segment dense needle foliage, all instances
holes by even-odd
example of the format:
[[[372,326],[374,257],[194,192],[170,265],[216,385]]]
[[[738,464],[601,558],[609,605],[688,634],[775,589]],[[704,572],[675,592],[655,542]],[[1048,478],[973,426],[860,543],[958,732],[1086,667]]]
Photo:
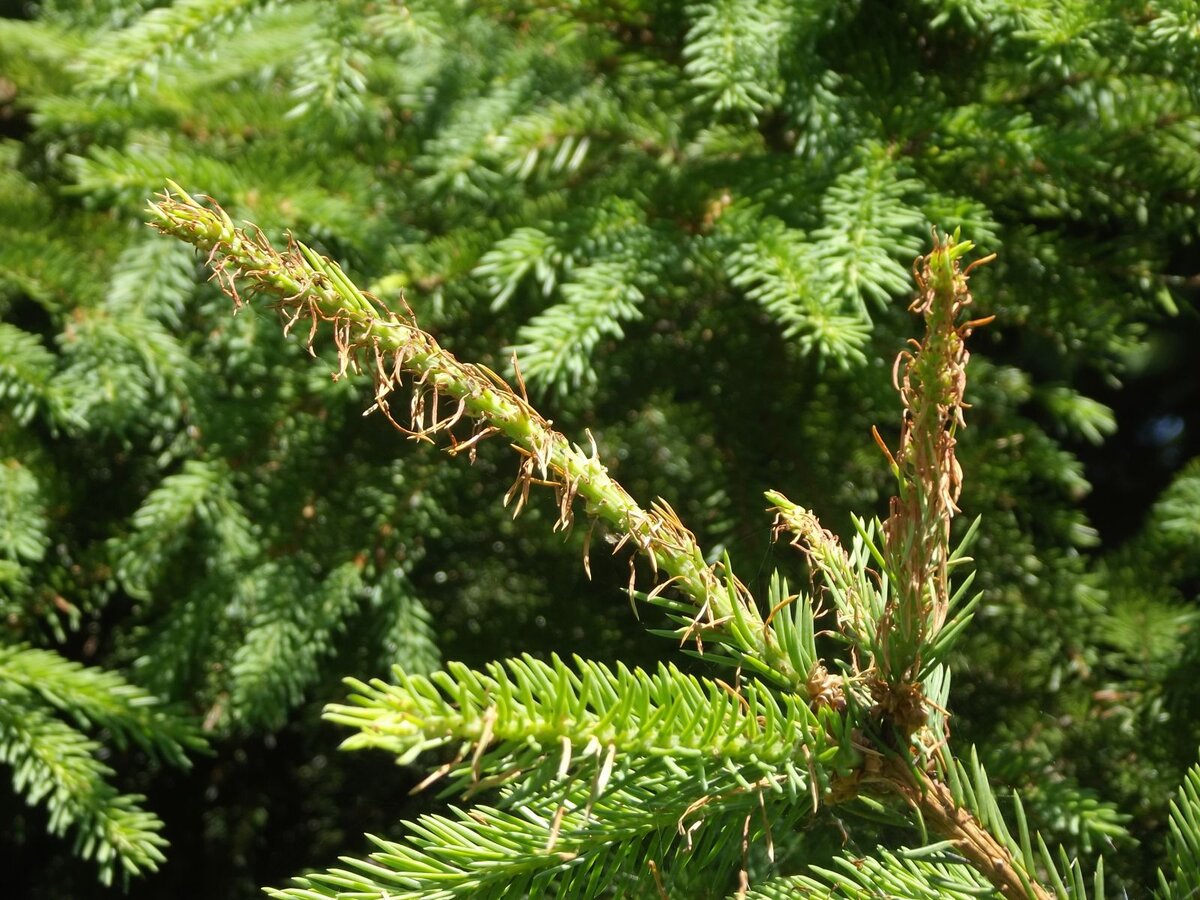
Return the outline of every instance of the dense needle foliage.
[[[378,841],[372,857],[296,879],[292,889],[268,891],[281,900],[555,896],[747,895],[871,898],[888,889],[927,897],[992,895],[1043,900],[1106,896],[1103,858],[1092,871],[1064,846],[1054,854],[1013,793],[1011,828],[975,749],[957,756],[950,741],[948,657],[983,595],[967,596],[975,573],[957,579],[976,529],[952,548],[951,527],[964,482],[956,452],[967,386],[968,337],[994,318],[968,320],[970,272],[993,255],[962,267],[971,242],[940,239],[913,267],[918,294],[909,309],[925,318],[925,335],[899,354],[892,371],[903,414],[895,453],[873,432],[897,483],[886,520],[853,518],[857,534],[848,552],[811,511],[769,490],[777,534],[787,532],[807,559],[812,589],[793,595],[777,570],[764,603],[735,575],[728,553],[713,562],[664,499],[644,508],[612,477],[593,440],[590,451],[562,436],[530,403],[515,363],[519,392],[486,367],[457,360],[407,310],[390,310],[355,286],[339,266],[293,238],[281,253],[259,229],[238,229],[219,205],[204,206],[173,183],[149,209],[154,227],[197,246],[238,309],[250,298],[269,297],[288,331],[300,324],[310,348],[327,331],[337,351],[336,379],[366,373],[374,384],[374,411],[409,437],[473,459],[481,442],[495,435],[510,442],[521,463],[504,502],[518,516],[535,485],[553,488],[558,512],[553,531],[570,532],[579,506],[590,521],[583,562],[590,571],[590,538],[597,525],[650,565],[653,588],[639,592],[636,559],[629,562],[628,598],[664,610],[671,629],[652,629],[704,663],[733,670],[732,681],[687,678],[675,668],[610,672],[579,656],[571,669],[556,654],[548,666],[528,656],[476,670],[455,663],[427,678],[394,667],[396,684],[356,682],[350,706],[328,706],[325,717],[362,731],[343,746],[387,748],[405,765],[441,747],[457,751],[417,787],[448,779],[447,793],[498,792],[497,806],[477,805],[407,822],[404,842]],[[896,856],[883,844],[866,867],[856,826],[854,846],[820,867],[804,852],[801,831],[825,806],[841,817],[919,830],[920,840]],[[1173,810],[1168,868],[1159,870],[1159,896],[1188,896],[1200,887],[1193,878],[1200,827],[1188,788]],[[776,864],[774,831],[780,826],[802,875]],[[818,636],[842,647],[829,664],[819,655]],[[767,866],[752,866],[751,846],[765,846]],[[408,387],[407,418],[392,402]],[[1120,836],[1120,826],[1100,821],[1094,830]]]
[[[1186,412],[1198,389],[1187,336],[1194,335],[1200,13],[1192,3],[970,2],[465,3],[46,0],[0,31],[0,597],[7,625],[0,651],[0,748],[15,777],[7,839],[34,853],[30,896],[82,895],[96,868],[39,870],[73,844],[39,836],[63,830],[106,873],[158,865],[161,828],[130,795],[149,791],[178,837],[160,883],[231,897],[330,859],[364,829],[389,835],[411,807],[365,803],[314,709],[340,696],[339,677],[435,672],[444,656],[477,665],[527,651],[651,665],[664,648],[642,640],[621,592],[626,563],[593,552],[591,583],[577,570],[586,529],[553,537],[557,509],[535,495],[518,525],[499,504],[510,465],[499,442],[481,442],[473,470],[418,447],[404,453],[352,380],[330,381],[337,348],[317,345],[328,364],[308,364],[300,341],[281,342],[274,319],[248,310],[235,318],[189,248],[146,230],[144,204],[170,178],[279,236],[289,228],[396,309],[402,294],[420,322],[460,356],[510,375],[513,349],[534,403],[575,439],[592,429],[611,472],[643,502],[661,494],[718,562],[726,549],[751,591],[764,598],[775,567],[806,583],[802,559],[771,545],[761,494],[772,487],[812,509],[848,544],[855,532],[847,511],[883,516],[895,483],[869,431],[896,447],[892,359],[910,334],[911,259],[928,250],[929,227],[957,228],[998,260],[975,275],[976,312],[998,320],[972,339],[970,428],[958,447],[982,599],[951,657],[955,747],[975,744],[995,784],[1020,790],[1031,825],[1075,854],[1108,850],[1108,870],[1145,885],[1163,858],[1168,802],[1200,745],[1194,600],[1200,565],[1200,427]],[[812,829],[793,857],[815,861],[841,851],[837,830]],[[1084,506],[1091,475],[1122,507],[1089,523]],[[78,763],[73,777],[29,766],[43,757]],[[196,775],[154,774],[190,752]],[[134,842],[97,830],[103,822],[132,822]],[[216,755],[195,755],[203,728]]]

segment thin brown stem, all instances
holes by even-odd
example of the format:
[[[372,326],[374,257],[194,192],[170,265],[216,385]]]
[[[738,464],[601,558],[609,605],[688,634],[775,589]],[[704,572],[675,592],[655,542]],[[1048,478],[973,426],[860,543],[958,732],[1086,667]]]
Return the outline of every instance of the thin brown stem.
[[[928,827],[945,839],[951,840],[962,855],[1007,898],[1034,898],[1038,900],[1053,900],[1053,895],[1028,875],[1023,878],[1023,870],[1011,850],[994,837],[970,812],[955,803],[950,788],[926,775],[920,788],[916,803]]]
[[[1054,900],[1054,894],[1040,884],[1034,873],[1028,871],[1013,850],[997,837],[968,809],[956,801],[950,787],[930,774],[919,770],[914,783],[914,771],[898,763],[891,763],[885,770],[881,780],[888,790],[897,793],[912,807],[918,811],[927,829],[943,840],[951,841],[958,853],[1008,900]],[[873,778],[871,784],[879,783]]]

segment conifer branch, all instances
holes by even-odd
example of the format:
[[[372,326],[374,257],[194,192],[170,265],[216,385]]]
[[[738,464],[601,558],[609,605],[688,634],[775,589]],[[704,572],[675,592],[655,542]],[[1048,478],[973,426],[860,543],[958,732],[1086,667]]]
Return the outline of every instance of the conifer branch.
[[[975,798],[982,798],[982,816],[970,809],[965,795],[957,795],[953,788],[922,773],[916,795],[916,803],[926,827],[949,842],[978,872],[982,873],[1005,898],[1039,900],[1050,900],[1051,894],[1036,882],[1035,861],[1022,859],[1020,846],[1009,834],[977,762],[972,756],[979,776],[973,788]],[[951,760],[947,764],[957,770],[958,781],[965,782],[966,772],[957,761]]]
[[[814,246],[805,233],[785,226],[777,219],[755,215],[752,230],[755,240],[742,243],[727,259],[726,264],[732,284],[742,289],[749,298],[760,304],[783,329],[783,337],[794,341],[801,351],[830,359],[843,368],[866,361],[863,348],[870,334],[869,323],[859,314],[847,314],[822,283],[814,253]],[[735,234],[744,216],[733,214],[728,217]]]
[[[951,569],[969,560],[962,554],[971,534],[956,551],[950,549],[950,521],[956,513],[962,473],[955,457],[956,430],[962,425],[967,361],[966,338],[982,321],[959,322],[960,312],[972,303],[966,280],[971,267],[989,261],[988,257],[961,271],[958,260],[974,246],[969,242],[943,242],[936,234],[933,252],[917,261],[914,271],[921,293],[909,308],[926,319],[926,337],[898,356],[893,379],[904,408],[899,450],[893,455],[876,431],[876,439],[898,481],[898,494],[892,499],[889,518],[876,529],[856,520],[859,533],[853,553],[847,555],[834,535],[822,527],[813,514],[776,492],[766,493],[776,514],[776,531],[791,531],[794,545],[802,549],[834,600],[840,628],[862,659],[855,658],[856,675],[870,682],[877,713],[907,736],[926,725],[927,709],[921,679],[969,619],[973,600],[951,621],[946,620],[969,584],[969,579],[955,592],[951,586]],[[867,551],[880,568],[882,578],[867,577]],[[875,530],[881,532],[883,541],[877,544]]]
[[[49,394],[51,378],[54,370],[54,357],[36,337],[6,323],[0,323],[0,401],[10,408],[18,424],[25,425],[32,419]]]
[[[618,529],[650,562],[661,581],[644,599],[665,607],[681,627],[672,634],[720,645],[719,653],[768,681],[808,698],[779,707],[750,683],[731,700],[712,686],[696,694],[673,674],[617,676],[586,662],[577,675],[558,661],[551,667],[525,659],[481,673],[457,666],[428,678],[402,675],[398,686],[357,684],[356,707],[333,707],[330,716],[361,731],[349,746],[383,745],[403,758],[450,743],[459,754],[433,777],[449,774],[458,786],[505,784],[523,796],[575,770],[577,747],[591,748],[589,803],[606,787],[619,760],[676,759],[665,771],[678,772],[687,763],[678,742],[656,749],[653,732],[612,732],[615,714],[625,722],[655,722],[678,713],[683,696],[699,701],[690,722],[731,726],[723,772],[746,790],[761,790],[731,748],[748,739],[753,770],[777,786],[783,772],[794,796],[810,790],[814,804],[864,794],[897,794],[1006,897],[1048,898],[1033,874],[1036,863],[1008,833],[979,765],[968,788],[964,768],[945,754],[944,680],[930,667],[966,619],[965,613],[946,625],[957,595],[950,592],[949,571],[962,556],[946,549],[961,477],[954,455],[954,434],[961,420],[967,336],[976,323],[956,321],[971,299],[957,261],[973,245],[939,240],[916,274],[922,293],[912,308],[927,318],[927,338],[897,360],[897,386],[906,410],[898,452],[887,454],[900,485],[878,546],[872,528],[863,526],[850,554],[808,512],[771,493],[780,527],[792,531],[835,596],[840,624],[855,652],[849,678],[830,677],[816,657],[812,604],[782,597],[765,620],[728,565],[708,566],[695,540],[663,501],[644,511],[608,474],[596,455],[571,444],[492,371],[454,359],[407,314],[386,311],[351,283],[339,267],[293,239],[280,254],[260,232],[239,230],[219,207],[207,208],[173,185],[151,208],[155,226],[208,252],[215,278],[239,306],[239,285],[272,296],[288,330],[303,322],[310,348],[323,322],[331,327],[340,362],[336,377],[365,370],[375,380],[375,409],[412,438],[427,441],[444,432],[452,454],[472,453],[478,441],[499,432],[521,456],[520,475],[505,499],[519,512],[533,483],[552,486],[559,500],[558,530],[571,527],[574,500],[581,497],[587,513]],[[392,393],[406,376],[414,384],[407,425],[399,423],[391,410]],[[736,726],[743,712],[768,742],[761,745]],[[789,733],[777,767],[767,734]],[[470,437],[461,440],[452,431],[463,417],[478,420]],[[567,828],[568,806],[558,805],[551,833]],[[325,887],[367,884],[333,872]],[[771,726],[782,709],[798,719],[789,728]],[[873,558],[881,567],[883,579],[875,582],[866,565]],[[430,831],[447,836],[460,830],[448,821]],[[674,586],[686,600],[662,598],[667,586]],[[850,729],[866,710],[861,739]],[[1067,878],[1082,878],[1076,864],[1065,869]],[[1041,861],[1059,878],[1046,850]],[[522,871],[519,853],[507,860]],[[837,777],[819,775],[828,763]]]
[[[730,539],[744,473],[793,454],[762,455],[774,436],[802,450],[807,507],[880,498],[846,444],[876,412],[871,369],[928,223],[948,224],[1006,255],[988,294],[1022,336],[992,344],[971,392],[987,410],[972,458],[972,506],[981,511],[990,615],[967,663],[989,688],[956,697],[956,715],[996,721],[985,757],[1072,854],[1113,833],[1116,805],[1150,811],[1195,758],[1184,726],[1193,720],[1200,469],[1181,469],[1192,431],[1175,379],[1154,433],[1158,461],[1181,474],[1134,540],[1100,558],[1077,550],[1100,541],[1078,501],[1089,485],[1070,443],[1105,439],[1115,416],[1076,390],[1142,354],[1194,300],[1177,248],[1195,232],[1200,61],[1197,3],[1095,4],[929,0],[914,4],[691,0],[687,4],[222,0],[44,0],[25,21],[0,23],[0,300],[0,615],[15,642],[93,618],[100,653],[132,658],[145,685],[211,706],[208,722],[272,729],[330,668],[402,659],[409,674],[441,666],[420,591],[426,547],[474,631],[473,602],[505,571],[503,605],[524,613],[554,574],[497,551],[475,568],[455,551],[481,538],[497,509],[439,502],[464,487],[463,473],[420,456],[379,466],[378,447],[342,417],[354,391],[292,364],[301,344],[264,340],[274,319],[227,320],[213,291],[196,289],[193,249],[122,227],[167,172],[252,212],[269,235],[289,227],[369,269],[381,294],[411,287],[429,321],[469,340],[479,323],[515,337],[525,380],[538,390],[597,378],[601,398],[646,361],[633,342],[662,349],[649,409],[612,429],[611,440],[652,447],[666,477],[687,479],[715,537]],[[967,752],[950,764],[947,651],[973,614],[965,556],[946,542],[956,497],[937,385],[913,362],[905,438],[884,430],[900,490],[889,524],[867,518],[837,539],[803,506],[771,494],[779,524],[807,555],[813,589],[791,594],[780,576],[742,624],[706,605],[731,574],[723,562],[689,594],[667,572],[632,595],[666,613],[676,641],[737,672],[696,682],[634,671],[620,690],[659,692],[644,708],[696,743],[665,698],[717,727],[723,786],[759,772],[738,753],[753,745],[775,766],[782,751],[755,738],[741,701],[789,709],[836,758],[798,766],[822,800],[886,801],[890,819],[954,820],[927,846],[862,854],[861,838],[821,871],[803,867],[811,833],[786,838],[778,895],[935,897],[985,894],[997,852],[1060,898],[1086,894],[1079,863],[1045,851]],[[519,675],[445,667],[413,741],[449,734],[430,768],[456,757],[467,791],[496,784],[508,814],[558,770],[562,736],[575,743],[565,778],[578,780],[570,809],[536,797],[524,842],[487,809],[444,816],[415,839],[387,847],[352,881],[321,883],[332,894],[436,891],[692,897],[734,889],[735,874],[776,875],[738,857],[756,834],[743,806],[702,805],[718,835],[689,858],[677,826],[642,815],[649,778],[669,804],[707,799],[688,779],[711,770],[663,756],[672,736],[641,717],[619,736],[596,723],[627,703],[578,694],[532,664]],[[84,770],[151,723],[120,716],[75,673],[21,644],[21,663],[0,664],[8,758],[33,773],[43,758],[100,804],[113,793]],[[1163,892],[1195,893],[1200,826],[1194,777],[1173,809]],[[739,795],[738,804],[764,798],[778,832],[811,807],[769,791]],[[71,831],[102,819],[50,792],[38,804],[52,817],[82,811]],[[598,814],[583,815],[611,745],[617,748]],[[531,695],[507,706],[471,691],[507,682]],[[1135,884],[1153,882],[1143,853],[1116,858]],[[485,624],[490,637],[520,639],[517,617]],[[441,439],[470,453],[477,433],[448,429]],[[472,313],[490,300],[508,308],[482,322]],[[591,691],[610,684],[564,664]],[[587,634],[606,656],[618,635]],[[338,483],[318,483],[331,450]],[[379,713],[382,736],[408,722]],[[603,808],[612,790],[632,809]]]
[[[79,727],[106,728],[118,748],[133,743],[151,755],[181,768],[191,765],[184,753],[203,749],[205,745],[193,725],[172,715],[156,698],[113,673],[81,666],[48,651],[18,645],[0,648],[0,762],[12,768],[13,788],[31,804],[44,803],[49,813],[47,828],[53,835],[74,829],[76,853],[97,863],[102,881],[109,884],[118,871],[125,877],[158,869],[166,843],[158,817],[142,808],[143,796],[120,793],[110,781],[115,772],[98,758],[102,746],[63,719],[70,716]]]
[[[183,49],[212,40],[230,25],[272,0],[180,0],[168,6],[152,10],[129,27],[116,32],[108,39],[88,52],[83,63],[84,85],[94,92],[127,92],[131,96],[137,95],[137,78],[146,75],[153,75],[161,63]]]
[[[991,884],[974,870],[964,865],[949,842],[939,842],[928,846],[895,850],[877,848],[874,855],[868,857],[846,854],[835,857],[829,866],[814,867],[813,874],[778,878],[758,886],[745,895],[745,900],[833,900],[889,898],[904,898],[908,900],[976,900],[987,893]]]
[[[744,787],[731,780],[703,784],[694,779],[665,774],[650,778],[630,778],[595,797],[590,784],[574,782],[565,789],[513,807],[479,805],[466,810],[454,808],[446,815],[426,815],[406,824],[406,839],[396,842],[368,835],[376,849],[367,860],[344,858],[344,867],[297,877],[295,887],[267,892],[277,900],[320,900],[324,898],[367,900],[452,900],[465,897],[496,900],[518,896],[593,897],[612,891],[631,893],[646,882],[647,860],[658,864],[695,859],[723,874],[735,870],[742,852],[737,842],[727,841],[731,831],[759,838],[767,827],[787,830],[808,812],[802,804],[773,804],[774,821],[765,819],[761,797],[770,795],[766,785]]]
[[[315,586],[300,562],[270,562],[255,571],[250,590],[258,595],[248,605],[255,610],[243,643],[235,653],[231,670],[229,707],[235,719],[246,729],[257,727],[276,729],[285,725],[287,712],[303,699],[304,693],[320,675],[319,661],[331,650],[331,637],[358,604],[363,589],[360,567],[350,561],[329,574],[321,583]]]
[[[1200,765],[1196,765],[1189,770],[1177,796],[1171,801],[1168,845],[1169,861],[1169,874],[1159,870],[1157,896],[1164,900],[1184,900],[1200,895]]]
[[[918,261],[913,270],[920,293],[909,309],[926,317],[926,339],[897,357],[893,378],[904,408],[898,451],[887,454],[898,479],[898,493],[891,502],[889,518],[884,522],[884,553],[896,599],[886,607],[880,627],[882,652],[877,660],[880,679],[892,689],[918,679],[922,658],[945,624],[950,609],[951,589],[950,523],[956,512],[963,474],[955,455],[957,428],[966,426],[963,415],[968,353],[965,342],[974,328],[991,320],[959,322],[959,313],[973,302],[966,282],[970,269],[991,259],[978,260],[962,272],[957,260],[974,246],[969,242],[937,243],[932,253]]]
[[[850,555],[811,513],[774,491],[767,494],[777,515],[776,531],[789,531],[832,597],[840,630],[851,644],[856,679],[868,683],[874,703],[869,717],[885,726],[878,735],[883,747],[892,746],[891,728],[905,741],[903,755],[887,760],[876,786],[889,784],[920,814],[925,825],[948,842],[1007,898],[1050,898],[1037,882],[1036,863],[1009,834],[981,768],[973,756],[973,789],[963,768],[945,753],[946,724],[937,702],[927,696],[923,674],[970,618],[970,603],[950,622],[946,620],[970,581],[952,592],[950,570],[963,561],[964,546],[950,550],[950,521],[956,513],[962,473],[955,457],[955,434],[961,424],[968,354],[964,341],[982,321],[960,323],[960,312],[972,303],[966,280],[972,266],[961,271],[958,260],[973,246],[970,242],[944,241],[935,233],[935,249],[913,267],[920,293],[909,309],[926,317],[926,338],[898,356],[894,381],[904,407],[899,450],[893,455],[876,432],[876,438],[899,482],[889,518],[878,526],[883,543],[876,543],[875,530],[856,521],[860,534]],[[908,745],[917,733],[929,734],[935,725],[933,755],[923,760],[920,740]],[[870,760],[858,776],[865,791],[878,776]],[[879,578],[867,576],[865,547],[880,568]]]
[[[614,671],[598,663],[576,658],[571,666],[554,656],[549,664],[526,655],[475,671],[457,662],[427,677],[396,670],[396,683],[347,681],[354,690],[349,705],[330,705],[325,718],[358,731],[342,745],[349,749],[376,747],[392,752],[402,764],[426,751],[445,746],[458,751],[455,760],[436,774],[451,778],[451,789],[476,790],[481,772],[500,773],[484,780],[486,785],[521,783],[524,793],[560,781],[584,766],[596,780],[613,764],[646,767],[658,762],[705,782],[723,772],[747,784],[780,777],[792,798],[816,797],[828,789],[830,776],[824,770],[841,749],[827,735],[820,719],[799,696],[768,691],[749,683],[737,691],[717,680],[695,678],[663,664],[653,673],[619,667]]]
[[[115,773],[95,757],[101,746],[59,719],[28,703],[15,689],[0,683],[0,763],[13,767],[13,789],[25,795],[30,803],[44,803],[49,813],[48,832],[58,835],[73,827],[76,832],[76,851],[84,858],[98,861],[101,881],[109,884],[118,865],[126,876],[154,870],[165,860],[162,850],[168,843],[161,835],[162,821],[140,807],[142,796],[121,794],[107,780]]]
[[[238,306],[242,303],[239,283],[252,292],[271,295],[288,331],[299,324],[311,345],[322,323],[330,324],[339,356],[338,378],[352,371],[369,373],[375,381],[374,411],[379,411],[397,428],[418,441],[445,434],[450,454],[471,453],[477,442],[497,433],[506,437],[521,458],[519,476],[504,499],[519,514],[534,483],[554,487],[560,511],[555,530],[566,530],[573,524],[575,499],[580,499],[588,515],[603,521],[622,534],[617,549],[630,543],[649,563],[661,582],[689,598],[695,615],[675,633],[682,641],[693,640],[702,652],[705,642],[723,645],[750,671],[783,687],[802,686],[808,673],[795,672],[773,637],[750,593],[725,563],[709,565],[698,543],[665,501],[659,500],[644,510],[608,473],[594,444],[590,452],[572,444],[530,405],[526,398],[485,367],[459,361],[418,326],[411,315],[382,310],[375,300],[354,286],[338,266],[292,238],[285,253],[278,253],[262,233],[239,230],[219,207],[207,208],[174,185],[149,207],[155,228],[190,242],[207,254],[216,279]],[[406,426],[392,413],[392,394],[406,377],[414,386]],[[464,418],[477,421],[471,436],[461,441],[451,430]],[[636,580],[631,560],[630,592]]]
[[[573,279],[562,286],[563,302],[548,308],[523,327],[518,334],[519,343],[513,350],[523,361],[523,374],[530,379],[549,383],[565,391],[594,377],[590,364],[592,352],[602,337],[623,337],[622,322],[639,319],[644,295],[635,282],[629,267],[610,261],[604,261],[576,270]]]
[[[0,465],[0,560],[15,566],[42,561],[50,542],[45,504],[36,475],[15,460],[4,460]]]
[[[883,308],[894,296],[901,296],[911,289],[904,263],[919,254],[922,245],[918,235],[924,218],[920,212],[904,202],[904,197],[923,186],[914,179],[901,177],[894,161],[880,153],[866,164],[841,175],[830,185],[821,202],[824,225],[812,233],[811,258],[824,283],[853,308],[864,321],[871,322],[868,302]]]
[[[122,748],[132,743],[152,755],[180,768],[191,767],[186,752],[203,750],[206,745],[193,726],[167,709],[157,698],[112,672],[85,667],[52,652],[18,645],[0,649],[0,679],[11,686],[23,688],[66,715],[72,716],[82,724],[104,728],[111,734],[117,747]]]
[[[694,23],[688,33],[684,56],[688,60],[685,70],[703,101],[711,104],[716,111],[733,110],[753,120],[780,101],[778,10],[773,4],[732,0],[715,0],[689,7],[688,12]]]

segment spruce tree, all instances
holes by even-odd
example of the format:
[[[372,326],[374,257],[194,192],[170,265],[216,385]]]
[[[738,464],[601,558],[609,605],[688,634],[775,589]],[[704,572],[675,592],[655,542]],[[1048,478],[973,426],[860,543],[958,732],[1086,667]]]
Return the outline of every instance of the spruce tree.
[[[950,744],[948,655],[983,595],[970,593],[974,573],[958,578],[976,527],[953,549],[950,534],[965,479],[956,451],[964,418],[969,336],[994,318],[969,319],[971,270],[994,256],[960,265],[972,243],[935,237],[933,251],[913,266],[919,294],[908,309],[925,317],[925,336],[900,353],[892,370],[903,418],[895,451],[873,432],[897,485],[886,520],[853,518],[857,534],[848,553],[810,510],[768,491],[776,526],[805,555],[814,587],[793,595],[777,570],[762,603],[733,572],[729,555],[712,563],[665,499],[643,508],[610,474],[596,445],[573,444],[531,406],[514,360],[519,393],[485,366],[460,362],[421,327],[410,311],[389,310],[355,286],[339,266],[293,239],[281,254],[259,230],[239,230],[220,207],[206,208],[174,184],[151,208],[153,224],[204,251],[217,281],[238,307],[255,295],[268,295],[288,331],[299,325],[309,347],[325,331],[338,351],[336,377],[365,372],[375,384],[371,409],[418,441],[445,442],[450,455],[474,457],[478,444],[494,435],[509,442],[521,461],[504,501],[518,516],[536,485],[555,491],[555,531],[569,531],[580,506],[590,520],[583,565],[589,566],[591,533],[597,524],[648,563],[650,591],[638,591],[638,569],[630,560],[629,598],[663,610],[673,627],[655,630],[703,662],[731,670],[730,679],[695,677],[662,662],[656,671],[525,655],[475,670],[456,662],[427,677],[395,667],[396,683],[352,681],[350,704],[330,706],[326,717],[357,730],[344,747],[385,749],[403,765],[437,749],[447,757],[418,787],[448,780],[447,793],[495,795],[496,801],[408,822],[404,842],[375,839],[377,852],[270,894],[283,900],[554,896],[880,897],[1103,898],[1107,892],[1102,857],[1093,870],[1030,829],[1022,800],[1012,794],[1011,828],[974,747],[958,757]],[[825,868],[802,863],[798,874],[775,864],[775,837],[802,858],[795,836],[825,805],[875,824],[913,827],[917,845],[897,850],[881,845],[865,859],[856,840]],[[1173,809],[1169,865],[1159,875],[1159,897],[1189,896],[1200,888],[1200,769],[1194,766]],[[752,885],[751,844],[763,844],[768,862]],[[840,652],[826,664],[816,638],[829,637]]]
[[[575,574],[585,530],[549,538],[556,508],[535,505],[516,525],[487,490],[506,463],[500,442],[482,442],[474,472],[424,453],[394,454],[383,416],[366,417],[351,381],[334,381],[250,309],[234,319],[189,250],[142,227],[144,201],[170,177],[280,238],[289,229],[397,310],[401,296],[448,348],[510,378],[514,350],[530,397],[569,435],[595,434],[610,469],[635,497],[667,496],[716,563],[727,549],[754,595],[766,598],[773,568],[803,584],[804,567],[770,544],[760,508],[767,488],[804,501],[835,534],[856,533],[846,509],[883,518],[894,484],[869,436],[872,424],[895,447],[891,361],[909,333],[910,264],[935,226],[963,231],[999,259],[976,275],[980,312],[998,319],[973,339],[971,439],[960,448],[966,510],[981,516],[973,550],[983,597],[949,662],[956,670],[954,734],[1006,789],[1019,789],[1033,827],[1074,855],[1109,849],[1109,865],[1149,882],[1169,832],[1165,799],[1196,759],[1194,600],[1200,514],[1194,419],[1171,419],[1187,401],[1166,405],[1138,462],[1161,497],[1118,536],[1096,532],[1082,511],[1089,484],[1081,458],[1103,461],[1120,381],[1152,371],[1172,332],[1194,330],[1197,12],[1187,3],[772,3],[262,2],[258,0],[47,0],[0,24],[0,479],[5,512],[0,560],[6,653],[59,651],[190,710],[218,748],[209,788],[289,736],[320,746],[313,706],[337,697],[342,674],[434,673],[444,654],[477,666],[527,650],[651,668],[658,653],[610,602],[615,563],[594,555],[595,583]],[[326,769],[298,789],[321,832],[388,828],[388,818],[332,824],[336,775]],[[48,720],[118,733],[73,700],[56,707],[9,675],[11,693]],[[226,794],[212,814],[220,848],[269,802]],[[1177,397],[1196,396],[1186,341],[1165,381]],[[133,764],[106,779],[118,797],[146,789]]]

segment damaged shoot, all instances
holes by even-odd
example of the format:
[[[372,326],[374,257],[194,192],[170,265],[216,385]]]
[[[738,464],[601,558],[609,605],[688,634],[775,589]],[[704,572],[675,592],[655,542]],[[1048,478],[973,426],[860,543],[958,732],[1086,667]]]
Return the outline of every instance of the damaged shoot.
[[[697,678],[665,665],[653,673],[555,659],[549,664],[524,656],[477,671],[455,663],[427,678],[397,671],[395,682],[352,682],[353,703],[329,708],[328,717],[357,731],[346,745],[388,750],[406,763],[431,750],[444,755],[422,786],[441,780],[465,796],[498,791],[497,805],[421,818],[403,843],[380,842],[380,853],[347,869],[306,876],[279,897],[413,897],[496,891],[589,891],[647,839],[655,855],[639,868],[664,894],[672,870],[714,849],[727,834],[741,860],[731,883],[739,897],[752,891],[748,849],[757,842],[771,851],[773,829],[802,826],[823,805],[850,804],[933,833],[905,864],[913,880],[973,894],[1042,898],[1083,877],[1076,862],[1057,868],[1050,852],[1035,857],[1017,800],[1021,840],[1013,839],[977,760],[967,767],[950,754],[945,653],[970,618],[969,576],[955,583],[956,571],[970,561],[950,540],[963,478],[954,450],[964,419],[968,337],[986,319],[969,320],[969,271],[989,258],[961,265],[972,243],[934,234],[934,247],[913,267],[918,296],[909,309],[924,319],[925,335],[898,355],[893,375],[903,414],[895,449],[874,434],[898,483],[885,521],[856,520],[856,533],[846,545],[807,510],[775,492],[768,493],[776,529],[804,554],[816,589],[797,595],[776,575],[765,598],[755,599],[725,558],[712,564],[666,500],[640,506],[607,471],[589,433],[586,448],[561,435],[529,402],[518,374],[516,390],[485,366],[459,361],[419,326],[410,309],[390,310],[354,285],[337,265],[292,238],[280,251],[254,226],[238,227],[213,201],[196,199],[172,183],[150,208],[152,226],[197,246],[235,306],[261,295],[310,346],[330,333],[339,358],[334,378],[365,374],[375,385],[370,407],[408,436],[472,458],[482,439],[505,440],[518,456],[518,475],[503,500],[518,515],[534,486],[550,487],[557,499],[556,531],[570,529],[577,511],[615,535],[616,550],[631,547],[629,595],[663,610],[675,626],[666,633],[693,655],[734,668],[722,678]],[[796,880],[794,896],[818,896],[816,874]],[[870,867],[851,866],[861,887],[876,888]],[[500,861],[486,849],[497,842],[507,848]]]

